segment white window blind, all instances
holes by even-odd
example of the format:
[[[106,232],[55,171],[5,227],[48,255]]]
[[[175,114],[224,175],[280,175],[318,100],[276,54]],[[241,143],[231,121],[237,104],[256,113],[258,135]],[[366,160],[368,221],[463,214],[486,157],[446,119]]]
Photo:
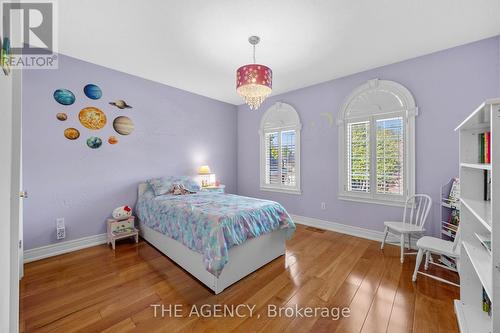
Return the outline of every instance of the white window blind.
[[[374,176],[376,180],[375,186],[377,194],[387,194],[402,195],[404,188],[404,125],[402,116],[392,118],[374,120],[374,125],[376,129],[376,144],[375,155],[376,167]],[[348,123],[347,129],[347,167],[348,191],[370,193],[371,187],[371,175],[370,128],[370,121]]]
[[[272,133],[265,133],[265,171],[266,184],[280,184],[279,156],[279,137],[277,132]]]
[[[295,131],[285,131],[281,133],[281,176],[282,184],[288,186],[296,186],[296,162],[295,155],[296,157]]]
[[[397,117],[393,118],[383,119],[376,120],[376,169],[377,173],[376,178],[376,183],[377,193],[403,195],[404,180],[404,126],[402,117]]]
[[[348,191],[357,192],[370,192],[370,122],[368,121],[349,123],[347,127],[347,177],[348,181],[347,183]]]
[[[266,180],[266,184],[278,184],[292,187],[296,185],[296,135],[295,131],[284,131],[280,132],[265,133],[265,145],[266,157],[265,155],[266,172],[265,176]]]

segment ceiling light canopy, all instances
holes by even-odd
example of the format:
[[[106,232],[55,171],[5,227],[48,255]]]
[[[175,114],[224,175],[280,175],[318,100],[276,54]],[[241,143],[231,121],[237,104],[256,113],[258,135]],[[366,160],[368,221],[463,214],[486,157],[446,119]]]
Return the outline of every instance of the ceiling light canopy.
[[[272,92],[272,70],[267,66],[260,64],[256,64],[255,57],[255,46],[259,43],[260,39],[258,36],[252,36],[248,39],[253,48],[253,64],[248,64],[238,68],[236,78],[236,88],[238,94],[244,98],[245,103],[249,105],[250,109],[257,109],[262,103]]]

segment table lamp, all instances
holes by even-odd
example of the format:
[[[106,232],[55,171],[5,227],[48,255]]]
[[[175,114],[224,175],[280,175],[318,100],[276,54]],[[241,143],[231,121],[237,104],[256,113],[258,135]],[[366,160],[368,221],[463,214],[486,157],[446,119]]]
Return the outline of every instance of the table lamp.
[[[202,187],[206,187],[213,186],[215,183],[215,174],[211,172],[210,168],[208,165],[204,165],[199,167],[198,173],[200,177]]]

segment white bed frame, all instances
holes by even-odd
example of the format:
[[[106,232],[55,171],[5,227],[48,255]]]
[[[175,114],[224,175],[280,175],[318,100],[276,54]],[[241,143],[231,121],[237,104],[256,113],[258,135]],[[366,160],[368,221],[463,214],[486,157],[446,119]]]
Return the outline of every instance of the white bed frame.
[[[201,254],[191,250],[179,242],[167,236],[148,227],[140,220],[139,225],[141,236],[156,248],[191,274],[208,287],[218,294],[226,288],[254,271],[284,254],[285,254],[286,230],[277,230],[272,232],[250,240],[241,245],[233,247],[229,251],[229,261],[225,266],[219,277],[217,277],[207,271],[204,266]],[[138,195],[141,196],[147,188],[145,183],[139,184]]]

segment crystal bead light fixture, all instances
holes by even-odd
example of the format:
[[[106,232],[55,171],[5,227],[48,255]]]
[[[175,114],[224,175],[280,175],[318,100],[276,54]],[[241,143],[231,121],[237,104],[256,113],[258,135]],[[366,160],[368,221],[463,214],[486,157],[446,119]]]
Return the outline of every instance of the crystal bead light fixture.
[[[272,70],[267,66],[255,63],[255,46],[259,43],[260,39],[258,36],[252,36],[248,39],[253,48],[253,64],[249,64],[239,67],[236,74],[236,88],[238,94],[244,98],[245,103],[249,105],[250,109],[254,110],[258,109],[261,104],[272,92]]]

